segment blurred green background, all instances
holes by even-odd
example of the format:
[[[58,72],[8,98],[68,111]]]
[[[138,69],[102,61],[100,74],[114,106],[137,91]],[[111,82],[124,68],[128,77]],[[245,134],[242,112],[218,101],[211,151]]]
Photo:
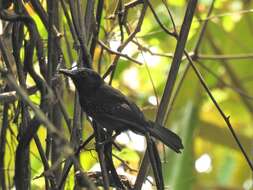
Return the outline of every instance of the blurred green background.
[[[164,177],[167,189],[184,190],[188,189],[199,190],[246,190],[253,189],[253,184],[251,171],[221,116],[206,93],[191,67],[186,74],[167,119],[166,126],[176,132],[182,137],[185,148],[182,154],[177,155],[159,144],[163,166]],[[249,0],[216,0],[211,15],[207,18],[207,12],[213,0],[199,0],[187,43],[187,49],[190,53],[195,45],[203,22],[208,19],[208,25],[201,44],[196,65],[210,88],[213,95],[227,116],[230,116],[231,123],[245,149],[250,158],[252,158],[253,116],[253,71],[252,67],[253,51],[253,2]],[[166,55],[173,55],[177,41],[162,31],[153,16],[150,10],[147,11],[141,31],[135,39],[143,48],[138,47],[132,42],[122,52],[145,64],[141,66],[122,58],[119,62],[112,85],[119,89],[137,103],[148,118],[154,120],[157,110],[156,91],[160,102],[170,67],[172,58]],[[143,138],[129,133],[116,138],[123,148],[121,152],[115,150],[115,154],[126,161],[131,168],[137,170],[143,155],[145,144]],[[106,19],[113,12],[116,0],[105,1],[104,13],[102,21],[102,28],[99,38],[106,43],[111,49],[116,50],[120,43],[120,30],[115,21]],[[12,183],[14,164],[14,155],[17,131],[14,122],[9,128],[7,135],[8,145],[6,149],[5,163],[7,168],[6,173]],[[85,170],[97,170],[97,156],[94,150],[94,141],[88,146],[86,151],[82,152],[80,161]],[[185,0],[167,1],[179,32],[187,3]],[[35,143],[31,143],[31,166],[33,178],[40,175],[44,170]],[[172,25],[163,2],[152,0],[151,2],[163,24],[172,31]],[[64,98],[69,114],[73,116],[74,87],[71,91],[64,90]],[[41,35],[46,40],[47,32],[39,19],[30,6],[26,4],[27,8],[35,20]],[[101,71],[102,75],[106,70],[115,56],[105,52],[102,58]],[[128,19],[130,27],[134,27],[140,13],[140,8],[135,8],[129,12]],[[116,164],[122,174],[128,175],[134,179],[136,173],[124,168],[119,161],[115,159]],[[65,33],[71,45],[73,42],[64,15],[61,24],[61,32],[65,27]],[[65,38],[61,42],[68,68],[73,65],[70,61]],[[33,189],[44,189],[44,178],[39,178],[32,181]],[[184,58],[177,78],[179,82],[184,73],[188,62]],[[93,130],[86,121],[82,136],[87,137]],[[45,128],[40,128],[38,134],[45,147],[46,129]],[[74,183],[72,171],[67,180],[66,189],[72,189]],[[94,69],[97,70],[99,56],[101,49],[97,46],[94,61]],[[29,97],[36,103],[40,98],[39,93]],[[72,49],[73,60],[77,61],[77,53]],[[216,54],[227,55],[226,59],[219,58]],[[161,55],[153,55],[144,49],[144,47],[153,52]],[[152,188],[147,181],[145,189]],[[236,59],[232,57],[246,55]],[[180,84],[177,81],[176,88]],[[33,84],[31,79],[29,85]],[[151,170],[149,175],[153,176]],[[10,115],[15,114],[10,111]],[[154,83],[153,87],[151,78]]]

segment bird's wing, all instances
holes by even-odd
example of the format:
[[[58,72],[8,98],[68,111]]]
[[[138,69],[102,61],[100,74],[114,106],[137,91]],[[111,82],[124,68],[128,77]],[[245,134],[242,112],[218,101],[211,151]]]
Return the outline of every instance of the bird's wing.
[[[123,120],[129,120],[133,122],[135,122],[141,125],[147,124],[144,116],[141,110],[135,104],[119,91],[116,89],[108,85],[102,85],[98,91],[97,92],[96,97],[94,97],[97,104],[100,104],[107,108],[110,112],[107,114],[110,114],[115,117],[117,117]]]

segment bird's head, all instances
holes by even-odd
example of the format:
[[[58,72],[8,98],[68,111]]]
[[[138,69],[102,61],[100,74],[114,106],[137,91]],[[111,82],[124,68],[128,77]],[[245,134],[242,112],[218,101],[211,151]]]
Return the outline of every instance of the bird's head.
[[[75,85],[75,86],[79,92],[82,91],[88,93],[88,91],[93,90],[94,90],[98,87],[103,83],[103,79],[99,76],[99,74],[92,70],[87,68],[79,68],[77,69],[70,70],[66,69],[59,69],[59,72],[71,78]]]

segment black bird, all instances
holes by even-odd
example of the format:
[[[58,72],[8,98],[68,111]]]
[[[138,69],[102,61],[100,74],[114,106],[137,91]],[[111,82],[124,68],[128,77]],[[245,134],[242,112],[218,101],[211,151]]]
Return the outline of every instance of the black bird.
[[[79,95],[79,100],[82,108],[85,113],[98,123],[98,126],[101,126],[111,133],[114,131],[118,134],[124,131],[129,130],[133,131],[133,132],[147,136],[147,135],[158,139],[173,150],[178,153],[180,153],[180,149],[183,149],[183,145],[179,136],[168,129],[155,123],[151,121],[146,120],[142,111],[138,108],[136,104],[130,100],[123,94],[118,90],[106,84],[99,74],[94,71],[90,69],[84,68],[79,69],[70,70],[64,69],[60,69],[59,71],[72,79],[77,90]],[[160,167],[160,163],[157,159],[158,155],[157,150],[153,150],[154,157],[157,167]],[[152,141],[151,144],[150,149],[155,149],[155,145]],[[158,171],[158,176],[162,177],[161,176],[161,171]]]
[[[151,121],[147,121],[144,116],[141,110],[137,106],[137,105],[130,100],[118,90],[106,84],[99,74],[94,71],[90,69],[84,68],[79,69],[70,70],[64,69],[60,69],[59,71],[72,79],[77,90],[79,94],[79,99],[82,109],[93,119],[100,125],[109,130],[118,133],[128,130],[145,135],[148,131],[150,135],[158,139],[176,152],[179,153],[183,146],[180,137],[168,129],[155,123]]]

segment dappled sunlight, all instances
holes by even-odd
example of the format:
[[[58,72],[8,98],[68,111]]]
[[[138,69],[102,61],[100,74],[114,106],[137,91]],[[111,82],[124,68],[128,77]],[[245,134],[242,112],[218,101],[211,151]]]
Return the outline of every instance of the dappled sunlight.
[[[117,135],[116,141],[121,144],[128,146],[128,147],[137,151],[143,152],[144,151],[146,146],[145,145],[146,141],[145,143],[145,138],[141,135],[139,135],[130,131],[127,132],[123,133],[121,133],[118,137]]]
[[[208,154],[204,154],[200,156],[195,162],[195,168],[197,172],[202,173],[207,173],[211,172],[212,168],[212,162],[211,158]]]
[[[139,70],[135,67],[130,67],[130,68],[125,70],[123,74],[123,81],[125,85],[134,90],[134,89],[138,89],[140,85],[138,71]]]

